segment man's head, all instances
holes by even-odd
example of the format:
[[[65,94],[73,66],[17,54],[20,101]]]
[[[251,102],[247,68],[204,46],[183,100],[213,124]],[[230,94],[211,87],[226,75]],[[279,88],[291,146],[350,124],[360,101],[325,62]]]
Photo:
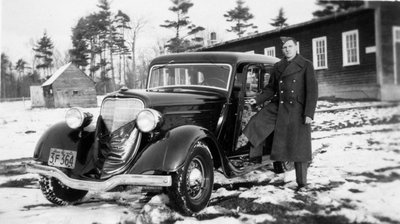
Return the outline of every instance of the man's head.
[[[297,44],[296,46],[297,41],[292,37],[282,37],[280,38],[283,44],[282,46],[282,50],[285,57],[289,60],[293,59],[296,55],[297,51]]]

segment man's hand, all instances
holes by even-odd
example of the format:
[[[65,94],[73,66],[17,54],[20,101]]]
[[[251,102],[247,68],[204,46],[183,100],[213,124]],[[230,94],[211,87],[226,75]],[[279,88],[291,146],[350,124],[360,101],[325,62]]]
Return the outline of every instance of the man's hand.
[[[305,116],[304,124],[311,124],[313,120],[313,119],[307,116]]]
[[[256,100],[253,98],[251,99],[250,100],[249,98],[248,103],[252,105],[256,104]]]

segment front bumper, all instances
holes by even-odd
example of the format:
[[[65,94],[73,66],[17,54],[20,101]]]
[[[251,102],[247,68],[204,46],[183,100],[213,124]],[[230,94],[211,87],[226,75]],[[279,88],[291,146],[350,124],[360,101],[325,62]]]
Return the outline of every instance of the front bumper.
[[[114,176],[106,180],[102,181],[93,181],[79,180],[70,178],[58,169],[57,168],[43,165],[28,163],[26,166],[27,172],[34,173],[55,178],[62,182],[65,185],[71,188],[82,190],[93,191],[107,191],[112,189],[117,186],[122,185],[148,186],[163,187],[167,187],[172,185],[172,180],[171,176],[165,175],[151,175],[129,174],[123,174]]]

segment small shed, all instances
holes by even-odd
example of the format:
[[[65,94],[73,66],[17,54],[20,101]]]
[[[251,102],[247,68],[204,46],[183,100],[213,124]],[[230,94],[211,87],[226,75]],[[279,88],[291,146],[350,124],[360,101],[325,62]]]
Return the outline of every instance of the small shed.
[[[71,62],[59,68],[48,80],[46,80],[42,85],[44,98],[46,107],[75,107],[73,106],[82,107],[97,107],[97,100],[95,88],[95,82],[88,76]]]

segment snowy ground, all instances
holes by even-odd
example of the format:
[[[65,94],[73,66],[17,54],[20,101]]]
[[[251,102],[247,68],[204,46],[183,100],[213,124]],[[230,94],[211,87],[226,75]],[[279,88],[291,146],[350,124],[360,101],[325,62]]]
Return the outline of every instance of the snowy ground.
[[[209,207],[192,217],[183,217],[166,206],[168,198],[161,194],[151,196],[135,188],[122,189],[105,193],[92,192],[78,205],[62,207],[54,206],[43,197],[38,187],[35,175],[26,173],[22,163],[27,162],[32,155],[35,144],[42,133],[56,121],[63,120],[65,109],[31,109],[28,102],[0,103],[0,223],[172,223],[311,223],[400,223],[400,105],[375,102],[333,102],[320,101],[313,126],[313,140],[314,158],[309,170],[309,188],[303,191],[295,191],[294,171],[278,175],[271,172],[267,167],[234,179],[227,179],[216,172],[216,184]],[[94,115],[98,114],[98,108],[89,108]]]

